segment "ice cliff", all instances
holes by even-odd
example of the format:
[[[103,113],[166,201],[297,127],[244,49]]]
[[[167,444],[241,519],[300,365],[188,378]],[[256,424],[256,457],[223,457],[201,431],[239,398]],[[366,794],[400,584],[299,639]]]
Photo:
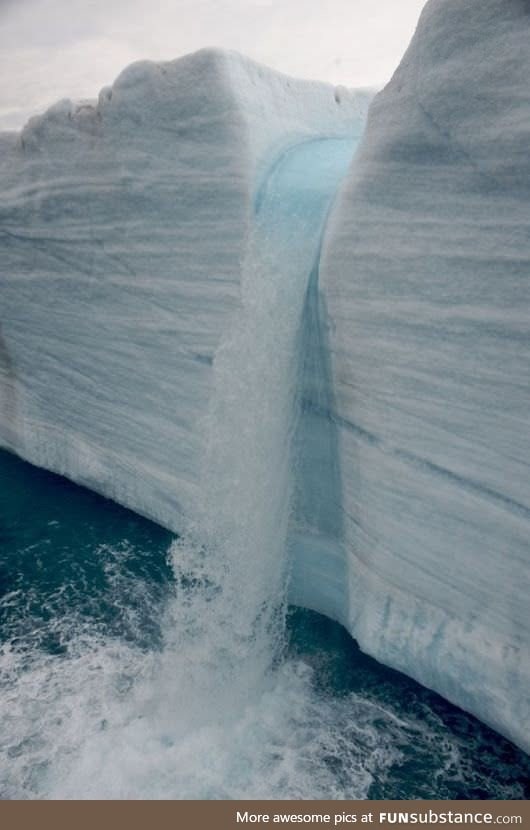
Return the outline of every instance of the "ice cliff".
[[[257,557],[247,573],[265,572],[250,528],[266,527],[267,538],[275,534],[275,518],[253,520],[269,492],[280,505],[286,492],[283,424],[293,431],[293,491],[288,546],[292,554],[291,598],[342,621],[367,652],[435,689],[528,749],[530,731],[529,416],[530,105],[528,100],[530,9],[526,0],[431,0],[397,74],[372,105],[362,143],[336,200],[320,247],[326,213],[363,128],[370,95],[287,78],[232,53],[209,49],[168,64],[133,64],[93,103],[62,102],[15,134],[0,135],[0,396],[0,443],[33,463],[66,475],[179,532],[202,500],[203,514],[223,517],[216,527],[229,559],[234,531],[240,558]],[[287,388],[281,355],[298,351],[296,402]],[[208,455],[203,448],[212,435],[212,412],[228,412]],[[267,410],[277,404],[298,410],[297,426]],[[290,298],[292,313],[275,314],[274,296]],[[204,458],[214,458],[210,479],[205,487]],[[283,470],[279,493],[268,467]],[[243,382],[255,366],[262,382]],[[234,516],[239,501],[245,506],[242,523]],[[261,274],[272,290],[256,290]],[[282,277],[299,287],[286,293]]]
[[[111,87],[102,91],[97,102],[62,102],[29,122],[20,134],[3,134],[0,139],[0,289],[1,293],[0,342],[0,443],[33,463],[66,475],[178,531],[196,499],[205,417],[212,387],[212,363],[216,350],[241,307],[241,273],[254,213],[254,201],[266,174],[292,146],[317,138],[359,137],[370,96],[312,82],[297,81],[259,66],[237,54],[208,49],[166,64],[142,62],[128,67]]]
[[[374,100],[358,156],[329,221],[319,284],[327,307],[332,386],[331,418],[336,427],[341,490],[343,546],[347,560],[348,588],[342,619],[365,651],[421,681],[530,749],[530,271],[530,4],[518,0],[434,0],[425,7],[414,39],[389,85]]]

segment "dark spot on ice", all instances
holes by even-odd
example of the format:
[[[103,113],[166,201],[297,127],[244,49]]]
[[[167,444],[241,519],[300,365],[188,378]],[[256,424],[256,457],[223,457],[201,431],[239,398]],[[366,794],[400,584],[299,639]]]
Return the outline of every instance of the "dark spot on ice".
[[[213,363],[213,358],[212,356],[203,354],[195,353],[193,356],[195,360],[201,363],[208,365],[212,365]]]
[[[14,367],[7,345],[2,334],[2,327],[0,323],[0,372],[2,383],[2,394],[0,397],[0,418],[6,429],[14,435],[17,420],[16,379]]]

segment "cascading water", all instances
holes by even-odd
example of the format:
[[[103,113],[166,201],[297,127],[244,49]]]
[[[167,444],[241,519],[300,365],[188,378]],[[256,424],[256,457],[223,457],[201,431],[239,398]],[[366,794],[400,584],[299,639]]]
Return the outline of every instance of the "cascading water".
[[[281,644],[287,584],[286,540],[291,500],[292,474],[291,448],[300,363],[297,347],[309,276],[319,252],[320,240],[328,207],[341,177],[345,174],[353,150],[351,140],[309,141],[286,152],[273,168],[256,197],[256,218],[243,267],[242,306],[229,336],[215,354],[213,403],[203,432],[209,437],[202,470],[201,499],[191,531],[176,546],[174,560],[180,599],[175,606],[178,616],[184,611],[186,620],[176,619],[171,627],[181,638],[200,623],[200,639],[208,653],[194,646],[193,651],[201,675],[207,666],[214,683],[217,670],[232,678],[230,697],[234,701],[234,677],[245,676],[240,691],[245,698],[253,687],[259,690]]]
[[[175,713],[186,711],[186,728],[235,714],[262,692],[267,675],[282,648],[287,592],[287,568],[286,543],[291,501],[292,473],[291,449],[300,362],[297,347],[309,277],[319,252],[321,235],[330,201],[349,163],[353,149],[351,140],[308,141],[289,150],[278,160],[256,196],[255,219],[243,265],[240,308],[230,332],[215,354],[212,404],[202,431],[208,437],[201,472],[200,500],[186,533],[174,546],[173,561],[178,595],[169,612],[164,688],[171,688],[172,701],[165,701],[164,712],[172,712],[167,728],[173,728]]]

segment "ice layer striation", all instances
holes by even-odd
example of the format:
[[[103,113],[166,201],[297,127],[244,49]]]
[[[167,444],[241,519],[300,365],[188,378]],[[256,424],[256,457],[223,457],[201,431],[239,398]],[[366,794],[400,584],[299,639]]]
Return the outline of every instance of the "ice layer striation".
[[[327,308],[333,398],[329,412],[337,430],[343,544],[348,584],[342,619],[364,650],[422,682],[530,749],[530,119],[530,4],[517,0],[432,0],[425,8],[414,38],[390,84],[374,100],[360,149],[329,221],[319,281]]]

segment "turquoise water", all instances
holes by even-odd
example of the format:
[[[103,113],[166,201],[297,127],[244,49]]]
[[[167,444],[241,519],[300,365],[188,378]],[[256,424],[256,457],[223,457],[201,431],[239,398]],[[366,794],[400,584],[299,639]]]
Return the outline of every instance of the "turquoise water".
[[[4,797],[191,797],[230,798],[234,797],[519,798],[529,797],[530,760],[507,741],[414,682],[364,656],[341,627],[311,612],[289,609],[283,650],[260,697],[235,716],[216,703],[204,722],[173,730],[179,713],[172,710],[172,694],[183,678],[171,674],[172,659],[167,630],[178,617],[167,612],[174,602],[186,602],[185,594],[176,590],[169,532],[70,482],[0,452],[0,794]],[[164,712],[163,726],[152,714],[156,709]]]

